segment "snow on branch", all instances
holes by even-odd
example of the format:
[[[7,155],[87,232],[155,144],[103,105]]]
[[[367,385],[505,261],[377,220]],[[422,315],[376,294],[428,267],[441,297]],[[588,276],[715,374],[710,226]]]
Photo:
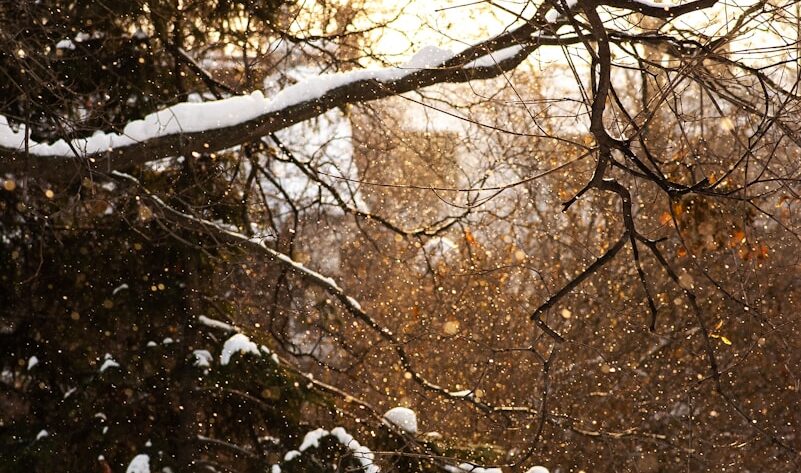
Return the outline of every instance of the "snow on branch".
[[[245,354],[249,353],[260,357],[260,352],[258,346],[245,335],[240,333],[237,333],[229,338],[224,344],[220,358],[220,364],[224,366],[229,364],[232,356],[237,353]]]
[[[45,177],[58,180],[70,177],[70,173],[123,171],[150,161],[178,155],[187,156],[195,152],[210,152],[231,147],[266,135],[320,115],[333,108],[347,104],[365,102],[396,95],[439,83],[457,83],[491,78],[515,67],[540,45],[558,43],[560,39],[536,34],[536,27],[529,22],[521,27],[467,48],[458,54],[432,46],[423,48],[401,67],[358,70],[309,78],[282,90],[269,99],[261,91],[202,103],[180,103],[128,123],[121,133],[98,131],[91,137],[45,143],[32,140],[25,126],[12,127],[5,116],[0,116],[0,174],[20,172],[32,177]],[[500,50],[499,57],[490,55]]]
[[[348,449],[361,466],[360,470],[366,473],[379,473],[380,469],[375,463],[375,455],[370,449],[362,445],[350,434],[343,427],[336,427],[330,431],[320,428],[314,430],[307,433],[298,449],[287,452],[284,456],[284,461],[289,462],[300,456],[305,451],[311,448],[319,448],[320,442],[323,438],[329,436],[335,439],[342,445]]]
[[[132,121],[126,125],[121,133],[109,133],[99,132],[88,138],[75,139],[68,143],[63,139],[51,144],[28,141],[28,153],[39,156],[72,157],[75,149],[82,155],[88,156],[166,136],[202,132],[239,125],[261,116],[288,109],[301,103],[318,100],[331,90],[357,82],[372,80],[383,82],[399,80],[416,70],[435,67],[454,55],[449,51],[429,46],[421,50],[407,63],[401,67],[372,70],[359,70],[342,73],[327,74],[311,78],[283,89],[271,99],[267,99],[261,91],[207,102],[183,102],[148,115],[144,119]],[[27,132],[24,126],[17,131],[12,130],[5,117],[0,116],[0,145],[24,151]]]

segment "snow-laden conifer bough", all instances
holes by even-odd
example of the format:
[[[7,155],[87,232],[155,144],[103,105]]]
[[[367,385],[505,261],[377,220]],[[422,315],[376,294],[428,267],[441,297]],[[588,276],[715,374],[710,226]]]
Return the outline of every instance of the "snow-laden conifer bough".
[[[380,469],[375,463],[375,455],[370,449],[362,445],[342,427],[336,427],[330,431],[320,428],[314,430],[307,433],[297,450],[291,450],[285,454],[283,458],[284,462],[289,462],[301,456],[303,452],[311,448],[318,448],[321,440],[325,437],[330,436],[334,438],[342,445],[349,449],[354,458],[360,463],[362,473],[379,473]],[[271,470],[274,472],[280,472],[280,466],[274,465]]]
[[[439,83],[459,83],[492,78],[516,67],[535,50],[544,45],[562,45],[581,41],[575,35],[561,36],[557,33],[559,21],[564,21],[565,13],[577,7],[576,0],[558,1],[560,6],[556,11],[546,1],[532,19],[515,28],[456,53],[433,46],[425,46],[402,66],[377,69],[362,69],[313,77],[285,88],[269,99],[261,91],[200,103],[182,102],[128,123],[120,133],[99,131],[86,138],[64,137],[51,144],[32,140],[24,124],[12,126],[6,116],[0,116],[0,174],[22,174],[28,177],[43,177],[53,180],[69,179],[87,172],[108,173],[112,171],[125,171],[144,163],[172,156],[184,156],[230,148],[320,115],[333,108],[393,96]],[[670,18],[713,6],[718,0],[697,0],[670,6],[658,4],[645,0],[600,0],[592,3],[593,7],[607,6],[639,12],[653,17]]]
[[[260,356],[259,347],[245,335],[240,333],[237,333],[225,341],[220,358],[220,364],[224,366],[228,364],[235,353],[247,354],[248,353]]]

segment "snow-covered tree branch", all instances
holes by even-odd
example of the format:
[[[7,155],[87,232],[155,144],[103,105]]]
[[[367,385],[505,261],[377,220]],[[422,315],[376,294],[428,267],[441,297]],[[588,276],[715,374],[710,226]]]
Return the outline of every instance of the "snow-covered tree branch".
[[[689,0],[544,0],[532,2],[239,1],[147,0],[120,2],[43,0],[0,3],[0,263],[0,472],[238,472],[561,473],[577,471],[796,471],[799,461],[797,409],[799,385],[801,198],[800,2]]]

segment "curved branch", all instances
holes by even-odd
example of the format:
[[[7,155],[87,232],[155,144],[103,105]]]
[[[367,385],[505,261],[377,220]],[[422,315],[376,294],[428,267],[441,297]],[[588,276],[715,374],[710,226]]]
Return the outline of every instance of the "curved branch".
[[[597,259],[583,271],[576,276],[535,310],[530,317],[543,331],[555,340],[559,342],[565,342],[564,338],[546,324],[541,318],[542,314],[544,313],[558,302],[586,279],[595,273],[607,263],[612,260],[623,247],[629,238],[629,234],[626,230],[613,246]]]
[[[71,174],[104,173],[127,170],[150,161],[172,156],[187,156],[230,148],[318,116],[333,108],[385,98],[440,83],[459,83],[492,78],[516,67],[541,45],[560,44],[559,36],[541,36],[535,23],[528,23],[516,29],[470,47],[455,55],[441,50],[423,49],[404,67],[370,70],[360,70],[312,78],[284,89],[271,99],[265,98],[260,92],[206,103],[181,103],[128,124],[122,133],[97,133],[89,138],[45,144],[31,141],[25,128],[15,131],[9,126],[5,117],[0,116],[0,173],[24,173],[30,177],[42,177],[57,180],[70,179]],[[497,53],[493,61],[484,60],[491,53]]]
[[[348,313],[368,327],[378,336],[393,347],[402,368],[412,376],[412,380],[425,389],[446,399],[462,401],[485,413],[519,413],[532,414],[532,410],[525,407],[492,405],[479,399],[471,394],[466,395],[461,392],[453,392],[431,381],[414,368],[411,358],[404,348],[402,340],[393,332],[384,326],[364,310],[358,301],[348,295],[334,280],[295,261],[285,254],[275,250],[266,245],[261,238],[251,238],[214,222],[182,212],[170,206],[143,186],[135,177],[114,170],[112,176],[134,184],[143,192],[143,196],[151,201],[167,214],[179,221],[188,228],[209,233],[219,241],[245,249],[255,254],[259,254],[272,259],[287,269],[295,272],[300,277],[324,290],[341,304]]]

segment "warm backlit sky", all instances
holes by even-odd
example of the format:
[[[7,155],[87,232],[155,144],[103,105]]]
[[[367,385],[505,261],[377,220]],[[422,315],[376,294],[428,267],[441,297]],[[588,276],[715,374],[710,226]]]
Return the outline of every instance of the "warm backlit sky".
[[[391,1],[373,0],[367,6],[367,10],[376,12],[372,20],[396,16],[398,11],[403,11],[389,29],[384,30],[378,35],[377,52],[384,54],[393,62],[401,62],[423,46],[430,44],[457,50],[497,34],[514,25],[515,16],[512,12],[529,16],[540,2],[517,1],[455,0],[410,0],[406,3]],[[706,35],[717,36],[727,33],[734,23],[733,19],[739,17],[745,9],[754,4],[754,0],[732,0],[718,3],[715,7],[688,14],[673,23],[683,29],[701,29]],[[736,51],[749,51],[749,55],[755,54],[752,50],[776,42],[780,35],[787,37],[786,26],[764,22],[758,29],[738,39],[731,47]],[[563,51],[559,48],[544,48],[531,59],[563,62]],[[631,28],[624,20],[617,20],[614,25],[622,30]],[[666,4],[677,4],[687,0],[665,1]]]

